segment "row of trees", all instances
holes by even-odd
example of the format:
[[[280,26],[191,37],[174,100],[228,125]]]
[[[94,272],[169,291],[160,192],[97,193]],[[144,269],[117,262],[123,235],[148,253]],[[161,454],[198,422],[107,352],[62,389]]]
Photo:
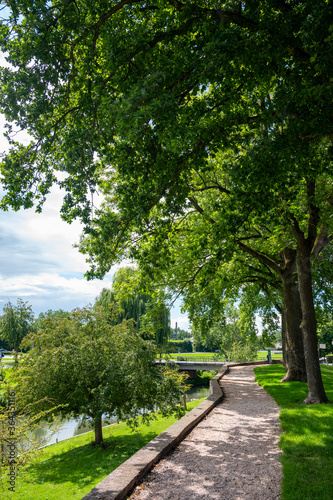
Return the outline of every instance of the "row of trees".
[[[16,144],[10,124],[7,131],[13,147],[1,163],[2,180],[6,191],[1,207],[40,207],[52,184],[57,181],[67,191],[61,215],[68,221],[79,216],[86,226],[80,248],[92,262],[87,278],[102,277],[112,264],[125,258],[136,259],[145,275],[184,297],[194,325],[206,326],[222,313],[227,299],[244,300],[250,304],[249,295],[259,297],[251,303],[259,310],[280,312],[283,319],[283,342],[287,372],[285,380],[308,380],[309,392],[306,402],[327,402],[317,355],[316,301],[333,282],[322,273],[331,258],[328,248],[332,240],[332,136],[333,69],[332,62],[332,14],[329,2],[271,0],[216,3],[211,1],[186,3],[165,0],[92,3],[83,0],[55,3],[42,1],[30,8],[25,1],[17,0],[7,19],[1,22],[1,45],[12,68],[2,68],[0,105],[9,122],[29,131],[33,139],[29,145]],[[98,190],[104,194],[105,203],[92,213],[91,194]],[[66,172],[65,180],[58,181],[57,171]]]

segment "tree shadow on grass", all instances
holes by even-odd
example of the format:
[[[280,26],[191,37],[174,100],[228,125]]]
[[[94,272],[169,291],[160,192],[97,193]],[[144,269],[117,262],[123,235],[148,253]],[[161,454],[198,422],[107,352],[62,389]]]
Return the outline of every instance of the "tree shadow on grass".
[[[91,483],[91,489],[106,476],[125,461],[148,442],[157,435],[153,432],[149,432],[142,435],[138,431],[130,435],[105,438],[106,449],[100,446],[95,446],[88,444],[81,446],[56,454],[45,460],[41,460],[32,464],[27,468],[26,473],[29,481],[38,484],[49,483],[58,484],[70,482],[80,488],[86,487],[87,483]]]
[[[257,376],[257,380],[275,400],[281,407],[280,419],[282,428],[286,431],[281,437],[280,446],[283,451],[281,458],[283,466],[283,500],[302,500],[306,498],[326,500],[332,498],[332,492],[328,487],[328,479],[331,475],[333,464],[333,438],[331,430],[333,426],[333,404],[305,405],[300,404],[307,394],[307,384],[296,382],[281,384],[279,380],[283,367],[261,367],[255,370]],[[322,366],[321,368],[325,390],[329,400],[333,402],[333,366]]]

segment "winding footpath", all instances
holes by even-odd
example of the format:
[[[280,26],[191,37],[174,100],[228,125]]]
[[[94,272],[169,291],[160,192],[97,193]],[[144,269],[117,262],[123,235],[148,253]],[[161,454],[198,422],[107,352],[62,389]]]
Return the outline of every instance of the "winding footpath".
[[[274,401],[255,381],[252,366],[239,366],[230,368],[230,372],[221,379],[221,384],[225,398],[182,442],[176,449],[158,463],[145,478],[143,483],[137,486],[129,498],[135,500],[235,500],[241,499],[254,500],[267,500],[280,498],[281,476],[280,451],[278,445],[281,430],[278,416],[279,408]]]

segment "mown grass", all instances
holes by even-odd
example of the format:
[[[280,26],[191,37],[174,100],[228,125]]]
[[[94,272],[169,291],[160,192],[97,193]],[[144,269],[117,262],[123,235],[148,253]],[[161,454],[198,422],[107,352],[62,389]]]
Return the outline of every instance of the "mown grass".
[[[15,360],[12,358],[3,357],[0,362],[0,367],[3,366],[1,367],[8,366],[13,366],[15,364]]]
[[[267,352],[264,352],[258,351],[256,360],[259,361],[268,359],[267,358]],[[271,358],[274,359],[278,360],[282,359],[282,353],[275,353],[273,350],[271,353]]]
[[[219,354],[217,353],[207,352],[207,353],[187,352],[185,353],[172,353],[165,355],[163,355],[163,357],[167,357],[176,358],[181,357],[186,358],[190,357],[191,358],[200,358],[205,357],[205,358],[215,357]]]
[[[225,356],[221,354],[217,353],[209,353],[211,352],[203,353],[198,353],[171,353],[167,355],[161,356],[164,358],[169,358],[173,359],[182,358],[187,361],[195,361],[195,360],[199,361],[203,360],[208,362],[211,357],[213,362],[215,360],[222,361],[226,361]],[[267,352],[262,352],[258,351],[256,359],[258,361],[267,359]],[[272,359],[278,360],[282,359],[282,353],[278,353],[272,352],[271,355]]]
[[[97,446],[92,446],[93,432],[87,433],[47,447],[41,450],[39,457],[17,477],[15,493],[6,491],[0,492],[0,497],[4,499],[21,500],[79,500],[111,472],[151,440],[165,430],[177,420],[175,417],[163,418],[160,416],[148,426],[143,424],[133,432],[125,423],[114,424],[103,428],[103,437],[108,449]],[[187,403],[188,410],[192,409],[206,398]]]
[[[301,404],[307,395],[307,384],[298,382],[286,383],[281,384],[280,381],[285,372],[281,364],[255,368],[256,379],[275,400],[281,408],[280,419],[283,432],[280,439],[280,446],[283,452],[281,459],[283,469],[282,500],[328,500],[333,498],[333,484],[332,480],[333,460],[333,404],[305,405]],[[321,366],[325,389],[329,400],[333,402],[333,366]]]

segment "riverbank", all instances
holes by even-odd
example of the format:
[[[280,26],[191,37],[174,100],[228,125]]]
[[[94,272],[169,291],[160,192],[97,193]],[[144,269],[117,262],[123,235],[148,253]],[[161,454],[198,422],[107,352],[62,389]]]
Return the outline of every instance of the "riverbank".
[[[19,500],[53,500],[64,499],[79,500],[86,494],[98,483],[151,440],[173,424],[177,420],[175,417],[163,418],[157,415],[157,419],[149,425],[140,425],[138,429],[133,431],[124,423],[114,424],[103,428],[103,432],[106,449],[99,446],[92,446],[93,431],[43,448],[38,457],[31,465],[16,478],[16,484],[15,493],[8,492],[6,486],[1,496],[2,499]],[[205,399],[205,398],[188,403],[188,410],[192,409]]]

